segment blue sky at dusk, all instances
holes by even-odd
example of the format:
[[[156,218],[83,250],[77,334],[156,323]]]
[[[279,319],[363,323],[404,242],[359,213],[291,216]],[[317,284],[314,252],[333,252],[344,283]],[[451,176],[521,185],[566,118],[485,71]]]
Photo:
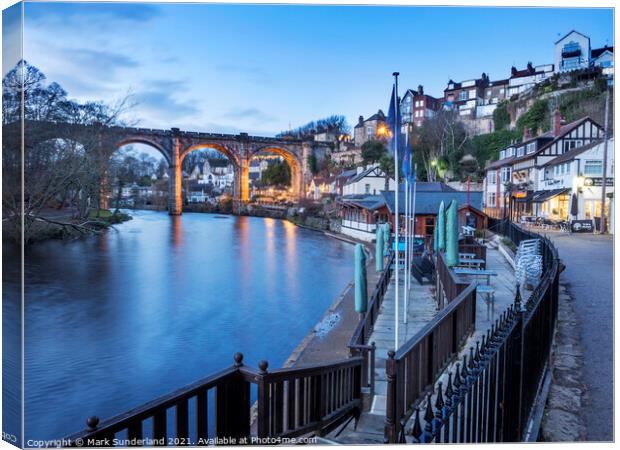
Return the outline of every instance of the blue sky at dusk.
[[[553,42],[572,28],[590,36],[593,47],[613,44],[613,14],[611,9],[533,9],[501,8],[310,6],[164,4],[85,4],[25,3],[24,57],[77,99],[113,101],[131,92],[138,104],[130,114],[142,126],[224,132],[246,132],[268,135],[332,114],[344,114],[352,126],[360,114],[368,116],[380,108],[387,110],[393,71],[401,72],[401,88],[424,86],[426,94],[441,96],[449,78],[458,81],[480,76],[485,71],[493,79],[508,78],[512,64],[522,68],[529,60],[536,64],[553,63]]]

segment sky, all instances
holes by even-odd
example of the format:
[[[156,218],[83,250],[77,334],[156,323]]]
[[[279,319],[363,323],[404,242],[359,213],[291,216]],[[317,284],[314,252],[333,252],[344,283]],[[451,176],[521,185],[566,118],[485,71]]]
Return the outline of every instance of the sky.
[[[477,77],[484,71],[493,79],[508,78],[512,64],[522,69],[531,60],[535,65],[553,62],[553,43],[573,28],[590,36],[593,48],[613,43],[613,13],[611,9],[330,6],[81,3],[25,3],[24,22],[24,58],[45,73],[49,81],[59,82],[74,100],[101,100],[112,103],[130,94],[136,104],[126,118],[143,127],[233,133],[244,132],[266,136],[333,114],[344,114],[352,127],[360,114],[368,117],[381,108],[386,112],[395,71],[400,71],[400,91],[423,85],[426,94],[441,96],[449,78],[459,81]],[[20,15],[4,13],[4,37],[17,27],[9,25]],[[2,72],[8,71],[6,52]]]

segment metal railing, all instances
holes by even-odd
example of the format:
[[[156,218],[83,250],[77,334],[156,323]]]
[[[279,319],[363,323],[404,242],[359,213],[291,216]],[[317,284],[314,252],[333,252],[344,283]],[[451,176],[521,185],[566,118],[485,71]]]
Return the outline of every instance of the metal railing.
[[[230,444],[253,443],[271,443],[266,438],[288,438],[311,434],[327,433],[351,416],[358,418],[362,408],[361,390],[362,358],[351,358],[338,362],[321,365],[280,369],[269,372],[267,361],[261,361],[258,370],[243,366],[243,355],[237,353],[232,367],[101,423],[97,417],[88,418],[86,430],[65,438],[72,446],[112,446],[120,442],[122,446],[135,445],[206,445],[221,442]],[[252,426],[252,413],[251,388],[256,386],[256,421]]]
[[[379,315],[381,305],[390,283],[393,271],[393,265],[395,262],[395,252],[390,252],[384,269],[370,297],[367,308],[367,311],[356,327],[348,345],[351,356],[359,356],[363,359],[362,380],[362,387],[369,389],[370,394],[374,395],[375,379],[375,344],[367,342],[372,333],[376,321]]]
[[[561,267],[556,249],[548,239],[520,228],[507,221],[493,224],[494,231],[510,238],[517,245],[524,239],[541,238],[545,271],[540,281],[524,303],[521,298],[518,288],[514,302],[500,317],[477,344],[449,374],[445,387],[439,382],[426,397],[426,404],[422,412],[415,408],[412,428],[406,432],[402,425],[398,436],[386,435],[392,442],[439,442],[462,443],[489,442],[515,442],[524,440],[530,431],[531,415],[548,369],[558,307],[558,286]]]
[[[387,393],[385,436],[386,442],[399,442],[406,423],[425,392],[431,389],[437,377],[454,357],[474,328],[476,308],[476,284],[472,283],[451,300],[427,325],[395,352],[389,351],[386,369],[388,383]]]

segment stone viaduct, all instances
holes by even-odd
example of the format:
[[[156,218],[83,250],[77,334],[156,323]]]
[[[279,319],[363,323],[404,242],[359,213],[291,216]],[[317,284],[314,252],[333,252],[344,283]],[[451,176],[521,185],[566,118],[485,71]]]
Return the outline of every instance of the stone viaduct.
[[[261,153],[272,153],[282,156],[291,168],[293,196],[299,199],[305,196],[305,188],[310,181],[311,174],[308,165],[308,157],[313,154],[320,160],[331,151],[330,143],[295,139],[252,136],[242,132],[238,135],[185,131],[173,127],[169,130],[97,125],[80,125],[55,122],[25,121],[24,126],[24,144],[31,145],[53,139],[69,139],[79,142],[88,150],[97,149],[109,157],[116,149],[129,144],[145,144],[159,151],[168,163],[169,185],[168,212],[172,215],[182,214],[182,164],[185,157],[193,151],[207,148],[214,149],[225,155],[233,166],[235,175],[234,196],[235,210],[249,201],[249,168],[251,158]],[[107,180],[104,180],[102,190],[106,192]],[[104,203],[108,195],[103,195]],[[15,127],[19,124],[10,124]]]

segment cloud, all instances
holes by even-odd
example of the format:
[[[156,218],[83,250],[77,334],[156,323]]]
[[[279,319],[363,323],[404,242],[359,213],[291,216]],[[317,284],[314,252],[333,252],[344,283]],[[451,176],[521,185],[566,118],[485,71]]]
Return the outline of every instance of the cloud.
[[[27,20],[44,21],[82,21],[94,18],[102,22],[112,20],[116,21],[135,22],[146,22],[161,14],[160,10],[156,5],[140,4],[136,3],[132,4],[122,3],[52,3],[27,3],[25,9],[25,16]]]
[[[131,57],[120,53],[98,50],[83,48],[76,49],[67,49],[62,51],[67,53],[76,63],[89,70],[93,70],[99,73],[106,72],[120,68],[133,68],[138,67],[139,63]]]
[[[244,119],[248,119],[252,120],[256,122],[262,121],[262,122],[275,120],[274,116],[270,115],[259,109],[255,108],[243,108],[239,109],[233,109],[223,115],[223,117],[236,120]]]
[[[187,83],[181,80],[152,80],[144,82],[144,88],[136,90],[133,98],[137,103],[136,108],[144,112],[163,118],[167,117],[173,121],[180,116],[186,116],[200,113],[200,109],[192,102],[179,100],[179,93],[184,93],[187,89]],[[149,115],[144,116],[149,117]]]

